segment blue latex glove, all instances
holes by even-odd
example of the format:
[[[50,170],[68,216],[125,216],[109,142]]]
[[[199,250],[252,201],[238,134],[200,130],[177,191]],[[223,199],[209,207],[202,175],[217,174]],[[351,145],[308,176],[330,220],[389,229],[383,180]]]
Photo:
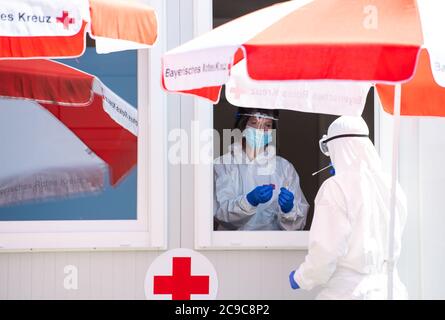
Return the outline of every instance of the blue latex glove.
[[[287,188],[282,187],[278,198],[278,202],[282,211],[285,213],[287,213],[291,211],[294,205],[294,197],[293,193],[286,189]]]
[[[248,193],[246,197],[249,203],[253,206],[257,206],[258,204],[267,202],[272,198],[274,186],[272,185],[264,185],[262,186],[258,186],[250,192]]]
[[[329,171],[329,172],[331,175],[335,175],[335,169],[332,163],[333,162],[330,162],[330,166],[331,164],[332,166]]]
[[[296,271],[295,270],[291,272],[289,276],[289,280],[291,288],[295,290],[295,289],[299,289],[300,288],[297,282],[295,281],[294,276],[294,275]]]

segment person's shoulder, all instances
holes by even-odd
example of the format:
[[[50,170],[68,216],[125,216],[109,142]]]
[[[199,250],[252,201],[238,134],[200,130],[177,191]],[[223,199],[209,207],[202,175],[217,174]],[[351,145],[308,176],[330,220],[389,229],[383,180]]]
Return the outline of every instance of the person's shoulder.
[[[284,158],[280,156],[276,156],[276,161],[283,165],[283,166],[290,167],[294,168],[293,164],[291,162]]]
[[[330,207],[330,210],[324,210],[325,213],[330,214],[337,214],[338,212],[347,211],[347,204],[345,194],[342,189],[338,181],[338,177],[334,175],[323,182],[315,198],[314,202],[315,206],[315,210],[317,211],[317,208],[324,207]]]
[[[321,184],[320,189],[330,188],[334,186],[338,185],[338,176],[334,175],[328,178]]]
[[[325,197],[326,195],[330,195],[337,194],[342,190],[339,183],[338,178],[338,176],[334,175],[325,180],[322,184],[319,189],[315,200]]]
[[[213,163],[216,164],[229,164],[233,163],[233,156],[231,152],[227,152],[227,153],[215,159]]]

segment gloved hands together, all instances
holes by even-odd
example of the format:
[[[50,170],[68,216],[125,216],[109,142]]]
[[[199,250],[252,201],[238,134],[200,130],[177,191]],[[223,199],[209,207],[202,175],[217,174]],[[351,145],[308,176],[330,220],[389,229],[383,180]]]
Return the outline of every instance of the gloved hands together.
[[[273,184],[258,186],[253,190],[249,193],[248,193],[246,197],[248,201],[251,205],[256,206],[261,203],[265,203],[269,201],[272,197],[275,186]],[[294,197],[293,193],[283,187],[280,189],[280,193],[278,197],[278,202],[282,211],[285,213],[287,213],[291,211],[294,205]]]
[[[256,206],[261,203],[265,203],[269,201],[272,197],[273,193],[274,185],[271,184],[269,185],[258,186],[250,192],[248,193],[246,197],[248,201],[252,206]]]
[[[279,189],[281,191],[278,198],[278,202],[282,211],[285,213],[287,213],[291,211],[294,205],[294,196],[292,192],[291,192],[287,189],[283,187]]]

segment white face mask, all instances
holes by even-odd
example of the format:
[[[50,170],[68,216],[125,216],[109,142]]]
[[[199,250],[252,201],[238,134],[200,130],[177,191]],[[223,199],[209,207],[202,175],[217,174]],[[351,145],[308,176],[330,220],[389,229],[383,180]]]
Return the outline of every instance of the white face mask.
[[[271,142],[272,142],[272,130],[268,130],[266,131],[261,129],[257,129],[249,126],[247,126],[243,133],[243,137],[245,137],[247,143],[250,147],[254,149],[258,149],[263,147]]]

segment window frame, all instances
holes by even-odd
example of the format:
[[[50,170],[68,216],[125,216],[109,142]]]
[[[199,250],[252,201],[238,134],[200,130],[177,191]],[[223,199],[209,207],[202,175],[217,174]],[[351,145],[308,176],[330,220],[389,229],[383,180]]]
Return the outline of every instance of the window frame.
[[[138,115],[139,121],[138,144],[137,210],[137,220],[41,221],[0,221],[0,252],[9,251],[98,250],[116,249],[133,250],[162,250],[167,248],[167,166],[166,143],[167,121],[165,93],[160,86],[159,79],[161,72],[160,60],[164,51],[165,40],[158,39],[156,45],[149,49],[137,51]],[[149,2],[161,18],[165,16],[165,5],[162,0],[153,0]],[[160,31],[165,27],[161,22],[159,26]]]
[[[194,189],[195,203],[200,205],[195,207],[195,249],[204,250],[224,250],[277,249],[284,250],[307,249],[308,245],[308,231],[214,231],[213,226],[213,212],[214,182],[213,163],[200,163],[195,166],[194,181],[195,179]],[[194,121],[198,121],[200,132],[210,132],[209,129],[213,129],[213,105],[207,102],[195,99],[194,106]],[[192,137],[192,141],[198,141],[200,140]],[[201,145],[193,147],[201,149]]]
[[[238,250],[261,249],[288,249],[292,250],[299,249],[306,250],[308,245],[308,231],[214,231],[213,228],[213,181],[214,177],[213,172],[213,163],[201,163],[195,165],[194,180],[194,203],[200,205],[195,205],[195,249],[204,250]],[[198,0],[193,0],[194,32],[194,37],[213,29],[213,14],[211,2],[205,2]],[[213,105],[195,97],[194,102],[194,121],[198,121],[200,132],[210,132],[209,130],[213,129]],[[192,141],[200,141],[200,139],[192,138]],[[202,145],[194,146],[200,148]]]

